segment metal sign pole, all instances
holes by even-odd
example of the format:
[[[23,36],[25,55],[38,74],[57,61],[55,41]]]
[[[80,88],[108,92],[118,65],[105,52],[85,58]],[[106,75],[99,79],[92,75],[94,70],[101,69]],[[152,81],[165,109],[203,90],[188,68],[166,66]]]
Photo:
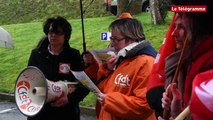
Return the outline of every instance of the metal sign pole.
[[[85,53],[86,50],[86,44],[85,40],[84,27],[84,22],[83,11],[82,0],[80,0],[80,7],[81,11],[80,9],[81,13],[81,17],[82,29],[83,45],[83,49]]]

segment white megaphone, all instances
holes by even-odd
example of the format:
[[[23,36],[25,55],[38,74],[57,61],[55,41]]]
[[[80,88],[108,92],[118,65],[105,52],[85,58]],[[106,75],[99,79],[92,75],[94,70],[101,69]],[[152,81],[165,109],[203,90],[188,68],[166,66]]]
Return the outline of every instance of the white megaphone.
[[[32,66],[29,66],[23,70],[19,75],[16,81],[14,92],[15,94],[15,98],[16,104],[19,110],[23,114],[26,116],[33,116],[40,112],[42,109],[45,103],[47,103],[58,99],[65,96],[66,95],[73,92],[75,89],[75,85],[79,83],[77,82],[61,82],[63,81],[56,82],[52,82],[46,79],[43,73],[36,67]]]

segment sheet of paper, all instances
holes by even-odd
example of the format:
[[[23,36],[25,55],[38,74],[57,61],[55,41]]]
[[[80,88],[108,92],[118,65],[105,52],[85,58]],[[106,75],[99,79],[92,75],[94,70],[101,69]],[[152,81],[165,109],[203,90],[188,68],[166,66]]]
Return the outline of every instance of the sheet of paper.
[[[106,61],[109,56],[108,52],[110,52],[108,51],[114,52],[114,48],[105,48],[107,49],[97,50],[89,50],[89,51],[93,56],[98,63],[100,65],[105,62],[106,62]]]
[[[71,70],[72,73],[76,78],[77,79],[87,88],[91,91],[97,95],[98,93],[102,93],[101,92],[93,82],[86,74],[84,71],[73,71]]]

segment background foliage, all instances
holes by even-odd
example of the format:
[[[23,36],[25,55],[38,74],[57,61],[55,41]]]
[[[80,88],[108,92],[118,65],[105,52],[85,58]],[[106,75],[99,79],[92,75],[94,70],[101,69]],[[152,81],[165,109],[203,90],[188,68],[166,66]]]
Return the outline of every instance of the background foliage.
[[[0,6],[1,10],[0,15],[0,25],[5,24],[26,23],[31,22],[42,21],[51,16],[60,15],[70,19],[80,18],[80,4],[79,0],[28,0],[0,0]],[[94,17],[98,17],[110,15],[110,13],[105,11],[105,9],[104,0],[82,0],[83,2],[83,8],[85,12],[84,16],[85,18]]]

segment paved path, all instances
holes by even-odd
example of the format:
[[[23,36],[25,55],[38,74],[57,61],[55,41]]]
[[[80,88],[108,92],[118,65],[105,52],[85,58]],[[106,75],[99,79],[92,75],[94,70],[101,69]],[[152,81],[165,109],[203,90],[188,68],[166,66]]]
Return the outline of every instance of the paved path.
[[[0,120],[27,120],[26,116],[25,116],[18,110],[14,101],[14,97],[11,95],[5,94],[1,94],[0,92]],[[81,120],[97,120],[95,113],[95,112],[94,108],[85,107],[81,107]]]
[[[16,107],[15,103],[6,101],[0,101],[0,120],[27,120],[26,116],[25,116],[22,114],[20,112]],[[97,120],[96,116],[92,115],[93,116],[86,114],[82,113],[81,118],[81,120]]]

